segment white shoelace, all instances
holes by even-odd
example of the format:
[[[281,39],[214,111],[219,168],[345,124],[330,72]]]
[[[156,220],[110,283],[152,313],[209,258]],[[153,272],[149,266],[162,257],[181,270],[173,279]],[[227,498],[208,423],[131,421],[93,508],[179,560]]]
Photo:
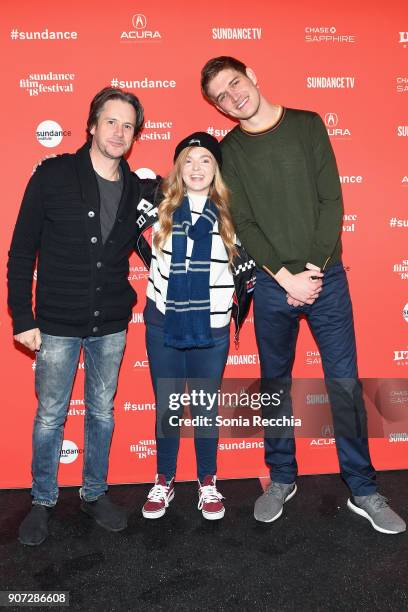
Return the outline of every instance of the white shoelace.
[[[214,503],[220,500],[226,498],[219,492],[218,492],[215,485],[207,485],[205,486],[200,486],[199,492],[199,496],[198,509],[201,510],[204,503]]]
[[[169,487],[163,485],[157,484],[153,486],[148,495],[148,500],[154,502],[159,502],[164,501],[166,508],[169,504],[168,499],[168,493]]]

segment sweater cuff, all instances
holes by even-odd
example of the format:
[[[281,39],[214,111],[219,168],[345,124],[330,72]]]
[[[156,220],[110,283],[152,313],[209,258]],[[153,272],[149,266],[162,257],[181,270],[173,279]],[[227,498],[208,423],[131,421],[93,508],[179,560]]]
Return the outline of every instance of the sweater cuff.
[[[13,336],[18,334],[38,327],[38,326],[31,312],[30,314],[20,316],[13,319]]]
[[[318,247],[314,246],[312,249],[310,256],[307,261],[312,264],[319,267],[323,272],[331,258],[331,255],[327,255],[327,252],[319,249]]]

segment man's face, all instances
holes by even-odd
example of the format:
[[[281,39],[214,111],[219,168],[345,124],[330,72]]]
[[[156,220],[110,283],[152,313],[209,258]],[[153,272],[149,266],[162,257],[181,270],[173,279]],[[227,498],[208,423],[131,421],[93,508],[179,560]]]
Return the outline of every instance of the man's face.
[[[92,149],[111,159],[117,159],[123,156],[131,147],[134,137],[136,118],[136,112],[132,105],[119,99],[109,100],[105,103],[99,116],[97,123],[90,131],[93,136]]]
[[[256,84],[257,82],[256,77],[252,70],[248,68],[246,75],[234,69],[229,68],[221,71],[210,81],[208,88],[208,94],[211,99],[217,108],[229,116],[241,120],[247,120],[253,117],[257,113],[260,103],[260,95]]]

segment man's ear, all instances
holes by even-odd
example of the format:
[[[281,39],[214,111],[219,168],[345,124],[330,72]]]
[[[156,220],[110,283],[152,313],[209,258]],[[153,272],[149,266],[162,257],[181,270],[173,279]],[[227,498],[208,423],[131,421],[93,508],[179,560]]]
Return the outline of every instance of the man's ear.
[[[252,69],[248,67],[246,69],[246,74],[251,81],[252,81],[255,86],[257,86],[257,79],[256,75]]]
[[[95,123],[89,131],[90,134],[93,135],[95,134],[96,125]]]

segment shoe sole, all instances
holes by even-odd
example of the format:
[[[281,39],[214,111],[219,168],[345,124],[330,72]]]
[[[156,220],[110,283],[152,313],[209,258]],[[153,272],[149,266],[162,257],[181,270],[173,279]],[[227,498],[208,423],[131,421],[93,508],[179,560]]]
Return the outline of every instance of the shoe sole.
[[[220,511],[215,513],[209,513],[203,510],[202,511],[202,515],[205,519],[210,520],[218,520],[224,517],[225,513],[225,508],[222,508],[224,509]]]
[[[394,531],[385,529],[377,525],[366,511],[359,507],[353,504],[350,497],[347,502],[347,506],[350,510],[359,515],[367,519],[371,524],[374,529],[379,532],[386,534],[394,534],[403,533],[400,531]]]
[[[151,512],[145,511],[143,507],[142,510],[142,514],[144,518],[151,519],[157,519],[162,517],[165,513],[167,509],[168,508],[164,507],[163,508],[157,511]],[[173,490],[170,495],[168,499],[168,503],[169,503],[173,500],[175,495],[174,490]]]
[[[24,541],[19,537],[18,536],[18,540],[22,545],[34,547],[34,546],[38,546],[44,542],[47,539],[48,535],[48,534],[44,536],[44,538],[37,542],[30,542]]]
[[[282,514],[283,512],[283,505],[280,510],[275,516],[270,519],[266,520],[262,519],[258,519],[254,514],[255,521],[256,520],[259,522],[271,523],[278,519]],[[295,484],[294,488],[291,492],[285,499],[282,504],[284,504],[288,501],[293,498],[297,491],[297,485]]]
[[[99,526],[108,531],[113,532],[118,532],[122,531],[128,527],[127,522],[124,526],[117,528],[113,528],[105,524],[94,516],[93,514],[86,509],[82,507],[81,506],[80,510],[92,518]]]

